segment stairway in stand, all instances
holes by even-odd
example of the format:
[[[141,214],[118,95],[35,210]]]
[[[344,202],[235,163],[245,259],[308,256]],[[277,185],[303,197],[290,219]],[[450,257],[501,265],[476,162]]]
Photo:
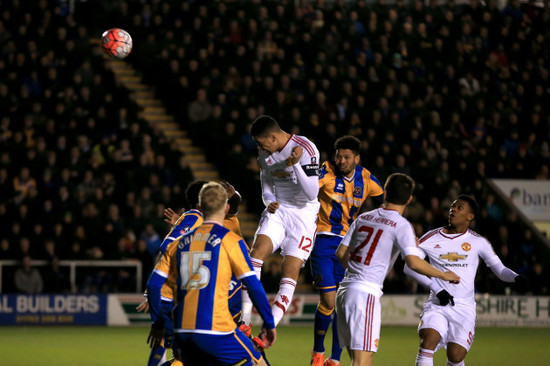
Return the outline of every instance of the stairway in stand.
[[[144,118],[154,130],[161,131],[163,135],[170,139],[174,139],[177,143],[181,152],[183,153],[191,168],[194,179],[201,180],[217,180],[220,178],[217,170],[211,163],[207,161],[201,148],[193,145],[192,141],[176,122],[173,116],[167,113],[161,101],[155,98],[153,88],[143,83],[141,76],[139,76],[131,65],[122,60],[111,58],[106,58],[106,65],[113,73],[123,86],[129,90],[131,97],[142,110]],[[241,228],[244,238],[252,238],[258,221],[258,218],[253,214],[246,212],[246,208],[243,204],[240,208],[239,219],[241,223]]]

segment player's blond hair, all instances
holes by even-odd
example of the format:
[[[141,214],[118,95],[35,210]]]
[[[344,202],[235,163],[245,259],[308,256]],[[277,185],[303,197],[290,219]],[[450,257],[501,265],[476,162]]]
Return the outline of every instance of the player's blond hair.
[[[227,193],[224,187],[220,184],[216,182],[210,182],[203,185],[199,193],[199,205],[201,210],[205,216],[209,216],[216,213],[221,210],[224,210],[227,204],[228,198]]]

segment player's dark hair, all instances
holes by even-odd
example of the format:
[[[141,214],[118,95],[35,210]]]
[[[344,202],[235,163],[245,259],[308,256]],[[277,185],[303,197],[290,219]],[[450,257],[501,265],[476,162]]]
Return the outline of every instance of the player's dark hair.
[[[352,151],[355,155],[359,155],[360,151],[361,142],[357,137],[349,135],[348,135],[340,137],[336,140],[334,144],[334,150],[348,149]]]
[[[456,199],[457,200],[461,200],[467,202],[469,205],[472,213],[476,216],[479,209],[479,206],[477,202],[472,196],[464,194],[460,194]]]
[[[386,202],[398,205],[404,205],[407,203],[413,192],[415,187],[415,183],[413,179],[409,176],[405,174],[399,173],[393,173],[388,177],[384,186],[384,190],[386,194]]]
[[[189,184],[186,189],[185,192],[186,199],[189,205],[189,209],[194,209],[198,205],[199,197],[199,193],[203,185],[207,183],[207,181],[202,180],[198,180]]]
[[[267,115],[261,115],[252,122],[251,127],[250,134],[254,137],[267,137],[270,133],[280,131],[281,129],[279,125],[275,119]]]

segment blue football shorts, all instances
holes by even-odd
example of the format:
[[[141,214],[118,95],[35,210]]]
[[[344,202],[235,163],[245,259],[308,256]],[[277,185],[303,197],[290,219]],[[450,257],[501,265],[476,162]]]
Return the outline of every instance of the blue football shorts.
[[[337,290],[337,286],[342,280],[345,274],[345,269],[340,263],[336,257],[335,253],[342,239],[340,236],[321,235],[317,235],[310,259],[312,277],[314,282],[314,287],[321,293],[329,292]]]
[[[182,363],[185,365],[231,365],[248,366],[258,362],[262,357],[260,352],[256,351],[251,340],[237,329],[231,333],[219,335],[198,333],[174,333],[174,347],[181,351]]]

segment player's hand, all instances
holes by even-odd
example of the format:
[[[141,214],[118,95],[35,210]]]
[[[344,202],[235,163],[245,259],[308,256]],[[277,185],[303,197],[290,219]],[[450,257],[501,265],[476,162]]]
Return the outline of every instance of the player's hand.
[[[292,150],[290,157],[290,162],[291,160],[292,165],[296,164],[300,159],[303,153],[303,148],[300,146],[295,146]]]
[[[261,339],[265,341],[265,347],[266,349],[271,347],[272,346],[273,346],[276,341],[277,335],[276,328],[272,329],[262,328],[262,330],[259,336]]]
[[[280,206],[279,202],[271,202],[267,207],[267,211],[272,214],[276,212],[276,211],[279,207]]]
[[[445,273],[444,271],[444,276],[442,279],[451,283],[456,284],[460,283],[460,277],[453,272],[451,271],[446,271]]]
[[[144,312],[144,313],[148,312],[149,308],[149,305],[148,300],[149,299],[145,298],[144,299],[136,308],[137,311],[140,312]]]
[[[236,190],[235,189],[231,184],[225,181],[220,181],[220,184],[225,188],[228,198],[228,200],[232,198],[235,193]]]
[[[150,348],[156,348],[160,346],[164,337],[164,328],[160,328],[156,329],[152,327],[151,328],[149,335],[147,339],[147,343],[149,344]]]
[[[179,216],[174,210],[170,208],[166,208],[165,210],[164,208],[164,217],[165,215],[164,221],[168,223],[173,226],[176,223]]]
[[[439,300],[441,306],[445,306],[449,304],[450,302],[451,306],[454,306],[455,305],[454,301],[454,297],[447,292],[446,290],[439,291],[436,295]]]
[[[529,282],[528,277],[522,274],[520,274],[515,277],[514,282],[515,280],[515,288],[517,292],[523,293],[527,292],[529,289]]]

